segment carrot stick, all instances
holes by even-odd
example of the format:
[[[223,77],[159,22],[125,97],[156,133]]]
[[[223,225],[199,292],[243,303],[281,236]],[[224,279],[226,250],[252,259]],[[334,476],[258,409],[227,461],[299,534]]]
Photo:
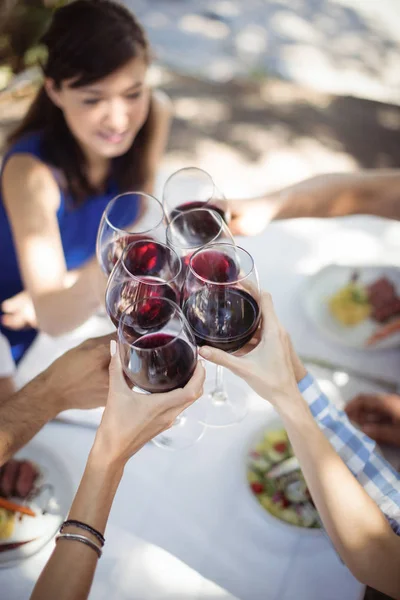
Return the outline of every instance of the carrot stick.
[[[37,516],[36,515],[30,508],[23,506],[17,504],[13,502],[11,502],[1,497],[0,498],[0,508],[13,512],[17,512],[23,514],[33,517]]]

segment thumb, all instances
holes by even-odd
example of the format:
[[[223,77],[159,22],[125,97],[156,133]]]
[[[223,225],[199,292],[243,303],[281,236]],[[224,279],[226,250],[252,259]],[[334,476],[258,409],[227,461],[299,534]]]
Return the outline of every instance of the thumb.
[[[109,385],[110,389],[115,391],[125,389],[127,388],[123,373],[117,342],[114,340],[110,340],[110,352],[111,358],[109,366]]]
[[[207,346],[205,346],[199,349],[199,354],[204,358],[213,363],[221,366],[226,368],[230,370],[234,373],[240,375],[243,371],[243,359],[239,358],[221,350]]]

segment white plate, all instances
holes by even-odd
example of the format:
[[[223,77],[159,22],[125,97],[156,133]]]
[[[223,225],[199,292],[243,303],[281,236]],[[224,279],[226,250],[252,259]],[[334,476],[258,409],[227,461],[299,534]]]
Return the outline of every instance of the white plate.
[[[41,475],[40,485],[49,484],[51,489],[32,501],[28,502],[28,506],[37,513],[36,517],[23,516],[21,520],[17,517],[14,531],[12,537],[6,540],[0,540],[0,543],[10,543],[34,539],[36,540],[18,548],[0,553],[0,567],[9,567],[35,554],[52,539],[61,524],[65,520],[70,508],[74,493],[74,486],[67,470],[63,463],[54,453],[52,448],[43,446],[32,440],[13,457],[19,460],[28,459],[39,467]],[[42,515],[39,508],[47,505],[46,514]]]
[[[349,282],[352,274],[356,269],[359,274],[359,281],[364,284],[369,284],[386,275],[395,286],[398,294],[400,295],[400,269],[395,267],[373,266],[353,266],[329,265],[307,279],[306,283],[301,293],[304,307],[307,315],[317,328],[334,342],[353,348],[374,349],[392,348],[400,346],[400,332],[372,346],[366,346],[367,340],[381,325],[370,318],[355,326],[347,327],[340,324],[330,313],[327,300],[335,293]]]
[[[246,488],[252,504],[259,513],[268,522],[282,527],[289,531],[309,536],[319,536],[324,535],[324,531],[321,529],[301,527],[287,522],[276,517],[261,505],[253,492],[247,479],[247,475],[249,466],[249,455],[256,445],[260,442],[266,431],[270,431],[284,428],[282,421],[277,417],[270,420],[253,432],[246,446],[244,461],[244,476]]]

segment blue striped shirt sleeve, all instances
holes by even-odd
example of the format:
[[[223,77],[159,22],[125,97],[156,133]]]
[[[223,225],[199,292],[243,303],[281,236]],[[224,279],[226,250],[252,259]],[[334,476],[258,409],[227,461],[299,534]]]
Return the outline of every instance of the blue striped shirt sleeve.
[[[400,476],[379,453],[375,442],[351,424],[345,412],[337,408],[320,389],[313,377],[308,373],[299,383],[299,389],[307,403],[314,418],[322,431],[342,459],[369,495],[376,503],[388,519],[393,530],[400,536]]]

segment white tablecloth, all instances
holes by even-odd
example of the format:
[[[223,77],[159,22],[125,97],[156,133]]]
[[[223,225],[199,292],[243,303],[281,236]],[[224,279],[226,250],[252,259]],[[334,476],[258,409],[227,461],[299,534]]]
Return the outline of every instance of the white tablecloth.
[[[129,462],[115,500],[106,534],[107,541],[104,554],[99,563],[91,595],[91,599],[186,600],[208,599],[279,600],[360,600],[364,589],[340,562],[326,537],[309,536],[271,523],[254,505],[245,484],[244,463],[245,448],[252,433],[275,415],[271,407],[249,392],[251,400],[250,414],[241,425],[221,430],[209,430],[198,444],[182,452],[169,452],[149,444]],[[291,334],[298,350],[307,355],[333,360],[362,372],[400,381],[399,350],[361,352],[345,349],[327,342],[307,321],[302,310],[300,295],[307,275],[330,262],[400,263],[400,224],[371,218],[358,217],[329,221],[311,220],[291,221],[274,224],[260,237],[238,241],[253,254],[259,269],[261,285],[272,292],[278,314]],[[37,439],[64,460],[76,486],[79,482],[94,435],[94,430],[52,422],[41,431]],[[6,600],[22,600],[27,597],[52,548],[50,543],[42,552],[17,567],[0,572],[0,596]],[[41,336],[20,368],[20,381],[24,381],[53,358],[55,350],[71,345],[70,337],[56,342]],[[105,321],[93,319],[91,323],[73,336],[75,342]]]

